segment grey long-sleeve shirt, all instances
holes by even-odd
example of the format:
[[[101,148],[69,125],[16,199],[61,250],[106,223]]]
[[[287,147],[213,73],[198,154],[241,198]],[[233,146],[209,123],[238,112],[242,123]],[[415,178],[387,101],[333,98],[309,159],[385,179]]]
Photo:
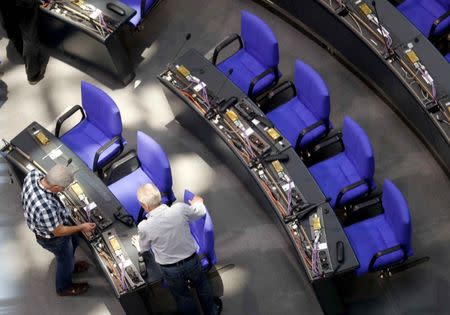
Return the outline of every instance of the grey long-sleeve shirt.
[[[188,257],[198,250],[198,246],[190,232],[189,222],[201,218],[207,213],[203,203],[196,203],[191,206],[184,203],[175,203],[170,207],[163,204],[149,212],[146,219],[139,223],[138,228],[140,251],[146,251],[152,249],[155,256],[155,261],[160,264],[172,264]]]

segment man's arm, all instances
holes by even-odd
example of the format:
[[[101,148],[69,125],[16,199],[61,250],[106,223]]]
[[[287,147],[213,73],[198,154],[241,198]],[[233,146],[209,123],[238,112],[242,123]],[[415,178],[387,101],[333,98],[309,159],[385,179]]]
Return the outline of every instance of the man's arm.
[[[195,195],[192,200],[189,200],[190,206],[186,206],[184,209],[184,212],[190,222],[201,218],[206,215],[206,209],[204,205],[202,197]]]
[[[74,226],[66,226],[62,224],[58,225],[53,231],[53,235],[56,237],[60,237],[74,234],[75,233],[81,232],[88,233],[95,229],[95,223],[85,223]]]
[[[145,221],[142,222],[138,224],[138,232],[139,242],[140,252],[145,252],[151,249],[151,240],[149,234],[146,232],[145,227]]]
[[[47,204],[47,211],[41,214],[40,221],[43,226],[56,237],[60,237],[69,235],[80,232],[86,233],[90,233],[96,227],[95,223],[85,223],[74,226],[70,226],[64,225],[63,219],[61,217],[58,212],[63,210],[57,206],[51,204]]]

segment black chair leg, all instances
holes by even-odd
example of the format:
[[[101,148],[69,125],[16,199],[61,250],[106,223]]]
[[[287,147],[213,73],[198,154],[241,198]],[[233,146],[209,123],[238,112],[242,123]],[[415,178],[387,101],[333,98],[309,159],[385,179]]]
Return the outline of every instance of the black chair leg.
[[[429,256],[425,256],[402,264],[394,267],[385,269],[381,271],[380,276],[380,278],[389,278],[393,275],[397,273],[402,272],[418,265],[429,261],[430,257]]]

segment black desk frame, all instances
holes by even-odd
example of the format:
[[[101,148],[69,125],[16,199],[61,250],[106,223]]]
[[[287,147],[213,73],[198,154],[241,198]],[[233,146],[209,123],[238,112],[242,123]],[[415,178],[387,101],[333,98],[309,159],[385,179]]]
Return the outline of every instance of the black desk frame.
[[[240,156],[232,149],[228,145],[222,134],[218,133],[210,121],[206,119],[193,107],[188,99],[169,83],[161,77],[157,77],[166,89],[166,95],[174,115],[179,122],[193,133],[200,139],[236,173],[244,184],[268,212],[272,217],[275,212],[289,239],[295,248],[295,243],[287,226],[263,189],[259,184],[257,178],[252,170],[246,166]],[[223,86],[220,97],[227,98],[234,96],[241,98],[247,97],[207,60],[195,50],[191,50],[176,60],[175,64],[184,65],[191,73],[205,82],[210,90],[216,92],[223,83]],[[337,266],[335,242],[339,240],[344,243],[346,260],[340,267],[336,274],[351,272],[359,266],[350,244],[337,218],[329,204],[325,205],[324,223],[327,233],[327,240],[332,245],[328,247],[333,265]],[[319,202],[325,198],[306,167],[292,147],[287,147],[283,152],[289,155],[289,161],[284,165],[297,186],[308,201],[312,203]],[[342,314],[343,306],[333,284],[333,275],[311,282],[322,307],[327,314]],[[306,218],[300,223],[309,231],[309,222]],[[299,261],[303,264],[301,256],[297,250],[296,251]]]
[[[87,2],[92,4],[116,20],[115,29],[113,33],[105,37],[100,36],[82,25],[64,16],[48,10],[44,8],[40,7],[40,29],[41,39],[46,46],[59,52],[64,56],[80,61],[88,66],[92,65],[106,74],[111,75],[125,86],[135,77],[134,68],[121,39],[123,31],[128,28],[127,22],[136,14],[135,10],[130,8],[119,1],[89,0]],[[125,14],[122,16],[107,8],[109,2],[113,3],[124,10]]]

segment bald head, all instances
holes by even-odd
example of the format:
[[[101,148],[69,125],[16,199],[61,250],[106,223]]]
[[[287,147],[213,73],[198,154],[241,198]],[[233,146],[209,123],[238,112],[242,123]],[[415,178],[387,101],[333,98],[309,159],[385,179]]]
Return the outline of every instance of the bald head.
[[[69,168],[69,167],[59,164],[58,164],[54,166],[47,172],[46,178],[45,178],[48,184],[52,186],[58,186],[62,188],[65,188],[69,186],[74,180],[74,176],[72,172]]]

